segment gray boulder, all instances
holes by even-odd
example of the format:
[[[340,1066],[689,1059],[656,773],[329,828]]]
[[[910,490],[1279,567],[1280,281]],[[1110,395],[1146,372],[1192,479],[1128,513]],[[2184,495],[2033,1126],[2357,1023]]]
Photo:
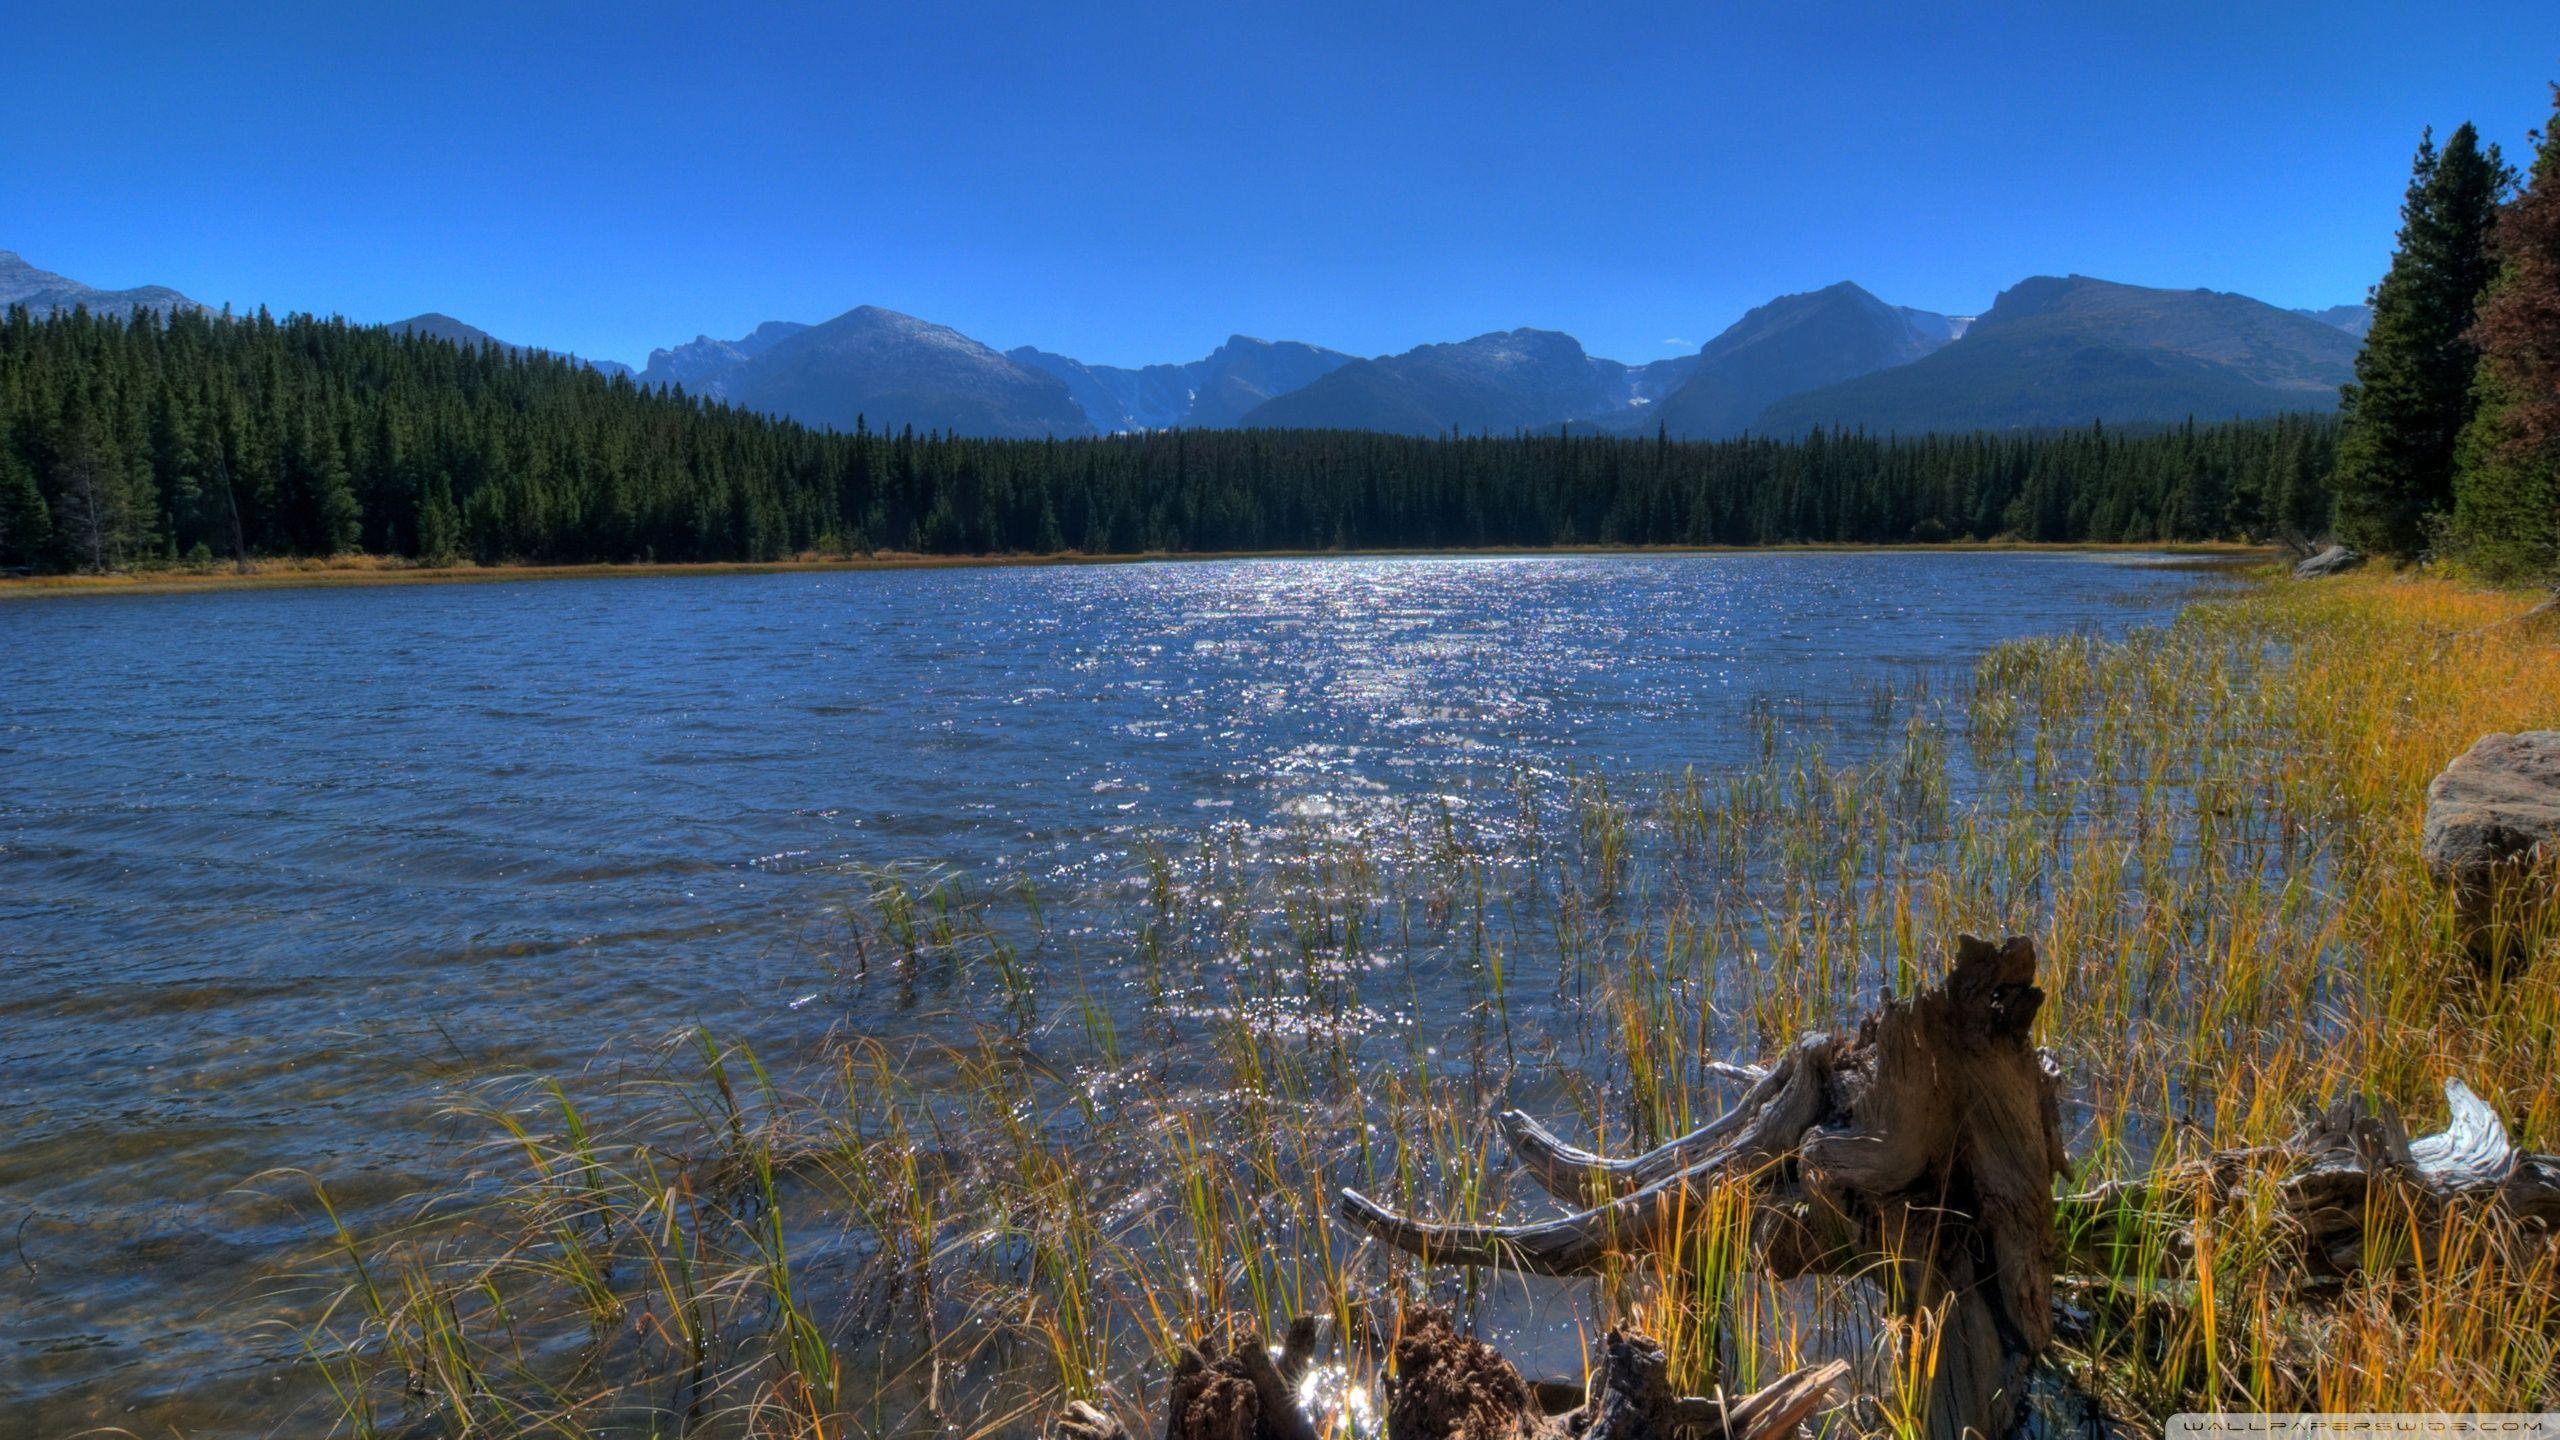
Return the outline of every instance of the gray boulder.
[[[2474,948],[2494,952],[2505,947],[2493,924],[2499,894],[2525,883],[2538,868],[2560,859],[2560,729],[2485,736],[2449,765],[2428,787],[2421,853],[2432,875],[2454,888],[2466,939]]]
[[[2340,544],[2331,544],[2315,554],[2301,561],[2293,569],[2294,578],[2311,579],[2345,572],[2361,565],[2365,558],[2361,553]]]

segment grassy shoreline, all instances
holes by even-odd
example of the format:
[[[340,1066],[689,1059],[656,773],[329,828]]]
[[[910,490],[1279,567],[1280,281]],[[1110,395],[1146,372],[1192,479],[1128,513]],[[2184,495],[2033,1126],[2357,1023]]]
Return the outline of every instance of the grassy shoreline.
[[[259,560],[242,570],[227,566],[171,568],[125,572],[0,577],[0,601],[78,595],[167,594],[238,590],[597,579],[668,578],[770,574],[1068,566],[1255,559],[1666,557],[1693,555],[1920,553],[2112,553],[2173,554],[2234,561],[2272,557],[2275,548],[2227,542],[2164,542],[2145,544],[1994,542],[1917,543],[1891,546],[1838,544],[1630,547],[1588,546],[1535,548],[1323,550],[954,556],[885,553],[864,557],[808,557],[766,562],[531,564],[424,566],[391,557],[353,556],[329,560]]]
[[[1881,754],[1840,766],[1820,733],[1768,737],[1759,764],[1717,776],[1568,778],[1507,814],[1417,814],[1365,833],[1279,836],[1250,864],[1214,836],[1154,856],[1102,970],[1061,973],[1039,910],[1006,918],[1003,890],[878,878],[852,908],[854,985],[913,985],[968,1023],[931,1033],[854,1035],[816,1088],[800,1092],[705,1037],[678,1130],[600,1137],[556,1089],[492,1109],[525,1158],[522,1183],[483,1218],[498,1247],[373,1236],[344,1248],[405,1291],[314,1337],[341,1394],[388,1400],[368,1356],[392,1355],[451,1431],[491,1420],[490,1394],[568,1434],[704,1403],[727,1434],[813,1435],[950,1422],[966,1433],[1029,1434],[1063,1397],[1097,1397],[1137,1424],[1175,1345],[1285,1315],[1431,1297],[1527,1344],[1540,1302],[1651,1324],[1694,1386],[1845,1354],[1871,1408],[1831,1419],[1831,1435],[1911,1433],[1912,1378],[1883,1367],[1890,1327],[1854,1283],[1791,1297],[1728,1245],[1637,1263],[1596,1290],[1414,1267],[1354,1246],[1329,1219],[1332,1187],[1352,1182],[1407,1209],[1455,1219],[1537,1213],[1487,1114],[1515,1102],[1624,1150],[1685,1131],[1718,1107],[1713,1058],[1756,1058],[1929,978],[1957,928],[2035,935],[2051,967],[2040,1037],[2066,1069],[2079,1178],[2147,1177],[2205,1256],[2191,1276],[2137,1253],[2062,1362],[2127,1419],[2186,1409],[2541,1409],[2560,1391],[2560,1264],[2552,1245],[2471,1234],[2462,1267],[2363,1279],[2318,1305],[2295,1298],[2266,1189],[2231,1207],[2176,1187],[2194,1152],[2282,1138],[2296,1104],[2364,1092],[2432,1120],[2445,1078],[2467,1079],[2533,1144],[2560,1127],[2560,984],[2547,965],[2483,983],[2458,955],[2444,901],[2415,860],[2415,816],[2432,771],[2483,731],[2560,723],[2560,649],[2511,620],[2533,597],[2379,574],[2317,583],[2270,580],[2118,641],[2066,635],[1996,648],[1957,695],[1874,695]],[[561,1414],[523,1355],[530,1316],[621,1334],[633,1314],[695,1316],[679,1342],[605,1345],[586,1361],[618,1376]],[[725,1156],[737,1220],[664,1156]],[[785,1224],[785,1214],[851,1216],[851,1237]],[[721,1314],[769,1316],[720,1344]],[[812,1282],[846,1263],[852,1298]]]
[[[1525,1367],[1570,1377],[1598,1324],[1634,1321],[1665,1339],[1684,1389],[1748,1388],[1798,1364],[1847,1358],[1860,1403],[1819,1421],[1822,1440],[1918,1435],[1925,1374],[1895,1367],[1901,1336],[1864,1281],[1772,1281],[1747,1260],[1748,1193],[1717,1190],[1691,1242],[1589,1282],[1424,1267],[1358,1244],[1331,1216],[1341,1184],[1438,1219],[1531,1219],[1552,1204],[1520,1175],[1492,1115],[1514,1104],[1607,1151],[1637,1150],[1697,1126],[1735,1094],[1717,1062],[1757,1060],[1935,978],[1956,931],[2031,934],[2045,957],[2038,1037],[2063,1070],[2071,1187],[2137,1180],[2195,1243],[2192,1265],[2137,1245],[2072,1299],[2090,1318],[2054,1359],[2134,1436],[2178,1410],[2535,1411],[2560,1403],[2560,1241],[2472,1225],[2422,1267],[2363,1274],[2313,1296],[2288,1264],[2273,1171],[2232,1200],[2190,1183],[2199,1154],[2282,1140],[2301,1105],[2362,1094],[2439,1125],[2447,1078],[2471,1084],[2531,1149],[2560,1142],[2560,911],[2540,923],[2537,960],[2485,975],[2460,951],[2449,903],[2416,856],[2426,780],[2483,732],[2560,725],[2560,626],[2512,624],[2539,596],[2376,572],[2317,582],[2263,578],[2118,639],[2064,634],[1997,646],[1967,676],[1879,685],[1858,710],[1859,746],[1819,721],[1768,720],[1757,759],[1712,774],[1524,776],[1512,804],[1403,807],[1361,824],[1171,832],[1083,915],[1001,877],[874,871],[848,877],[841,932],[823,943],[850,1013],[813,1056],[763,1057],[701,1033],[635,1057],[636,1080],[515,1078],[464,1103],[484,1139],[446,1193],[403,1200],[397,1224],[313,1208],[312,1292],[332,1297],[288,1346],[338,1434],[816,1437],[923,1432],[1029,1438],[1068,1396],[1099,1401],[1145,1435],[1175,1347],[1304,1311],[1388,1316],[1417,1300],[1457,1308]],[[1350,1360],[1333,1394],[1378,1393],[1375,1366]]]

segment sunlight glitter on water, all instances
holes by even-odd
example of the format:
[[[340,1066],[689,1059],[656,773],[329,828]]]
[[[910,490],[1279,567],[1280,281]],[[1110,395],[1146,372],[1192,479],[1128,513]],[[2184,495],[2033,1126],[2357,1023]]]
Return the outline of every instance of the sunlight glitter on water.
[[[331,1175],[360,1223],[455,1164],[438,1117],[457,1083],[504,1072],[616,1073],[697,1022],[783,1063],[841,1027],[936,1037],[966,1021],[842,984],[844,907],[866,867],[916,862],[988,877],[1035,875],[1059,933],[1074,933],[1080,902],[1128,888],[1151,840],[1228,826],[1250,861],[1311,830],[1344,840],[1385,833],[1415,800],[1463,812],[1526,771],[1712,772],[1752,753],[1754,705],[1790,703],[1838,720],[1854,752],[1868,682],[1918,666],[1961,666],[2001,638],[2164,615],[2192,589],[2192,574],[2082,556],[1830,556],[1262,562],[71,599],[13,607],[8,640],[16,679],[0,736],[0,1007],[16,1021],[0,1082],[17,1124],[0,1144],[0,1190],[33,1264],[0,1269],[0,1310],[35,1318],[28,1343],[0,1355],[0,1393],[40,1399],[48,1419],[132,1424],[126,1405],[179,1393],[238,1354],[237,1316],[268,1313],[282,1263],[316,1239],[301,1199],[243,1187],[282,1166]],[[253,1398],[234,1417],[187,1411],[188,1433],[270,1430]],[[1062,955],[1102,992],[1130,983],[1101,946]],[[1316,1022],[1274,1002],[1251,1023],[1301,1032]],[[1362,1028],[1411,1021],[1364,1010]]]

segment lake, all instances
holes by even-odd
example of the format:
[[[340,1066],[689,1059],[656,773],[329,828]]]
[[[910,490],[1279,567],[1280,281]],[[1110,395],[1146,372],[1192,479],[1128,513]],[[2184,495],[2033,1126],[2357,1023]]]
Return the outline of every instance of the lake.
[[[904,1023],[840,987],[843,913],[870,867],[900,863],[1022,879],[1062,910],[1123,884],[1157,838],[1306,825],[1354,833],[1383,807],[1429,795],[1461,807],[1528,774],[1710,772],[1742,763],[1773,719],[1822,730],[1846,753],[1881,737],[1867,701],[1878,684],[1960,668],[2004,638],[2158,620],[2196,590],[2197,568],[2144,555],[1855,553],[1616,558],[1311,559],[61,598],[0,605],[0,1271],[0,1432],[166,1421],[203,1434],[325,1428],[290,1379],[292,1272],[322,1239],[294,1171],[322,1176],[359,1226],[455,1172],[462,1132],[440,1111],[456,1087],[493,1074],[606,1071],[697,1024],[750,1041],[779,1065],[833,1035]]]

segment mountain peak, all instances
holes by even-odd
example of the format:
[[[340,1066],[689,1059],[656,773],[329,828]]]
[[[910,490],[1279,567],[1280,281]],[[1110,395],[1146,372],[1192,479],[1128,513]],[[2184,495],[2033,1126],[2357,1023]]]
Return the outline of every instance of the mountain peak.
[[[2219,293],[2200,288],[2180,291],[2151,289],[2075,273],[2060,276],[2040,275],[2028,277],[2000,292],[1982,318],[1986,322],[1998,317],[2013,319],[2023,315],[2044,313],[2059,307],[2109,306],[2135,295],[2212,295]]]
[[[1298,389],[1266,400],[1240,417],[1243,425],[1261,427],[1372,429],[1413,434],[1496,432],[1535,428],[1615,414],[1628,406],[1628,367],[1590,357],[1575,337],[1554,330],[1523,327],[1480,334],[1466,340],[1420,346],[1401,354],[1345,363]]]
[[[882,431],[904,427],[1011,438],[1089,434],[1092,430],[1063,381],[1017,356],[1005,356],[953,329],[876,305],[861,305],[816,326],[791,327],[777,335],[774,321],[749,338],[772,337],[757,345],[714,343],[686,359],[702,366],[697,388],[711,387],[736,403],[821,426],[851,430],[858,420]],[[665,362],[653,355],[651,379],[676,369],[672,354]]]
[[[2171,423],[2335,409],[2339,385],[2350,378],[2358,342],[2341,328],[2243,296],[2206,289],[2156,289],[2077,275],[2030,277],[2006,289],[1960,339],[1913,363],[1772,402],[1756,426],[1774,434],[1795,434],[1816,425],[1856,426],[1880,432],[2076,427],[2101,419],[2113,423]]]
[[[811,327],[800,321],[768,320],[759,324],[745,336],[732,343],[748,353],[752,354]]]
[[[826,323],[855,322],[867,325],[920,330],[944,330],[948,328],[906,313],[875,305],[865,304],[854,307]]]
[[[1224,428],[1236,425],[1249,410],[1274,396],[1290,393],[1350,362],[1353,357],[1297,341],[1274,342],[1234,333],[1203,359],[1179,364],[1157,364],[1136,368],[1088,364],[1026,345],[1007,352],[1009,358],[1060,379],[1097,431],[1108,434],[1179,428]]]
[[[2371,329],[2373,316],[2371,304],[2359,302],[2314,309],[2296,309],[2291,312],[2332,326],[2361,340]]]
[[[1911,363],[1948,344],[1961,329],[1945,316],[1889,305],[1855,282],[1844,280],[1813,291],[1780,296],[1749,311],[1700,349],[1696,371],[1654,411],[1655,423],[1668,433],[1695,438],[1724,438],[1751,429],[1764,407],[1788,395]]]
[[[1532,327],[1520,327],[1505,331],[1488,332],[1463,341],[1442,345],[1421,347],[1410,354],[1438,351],[1470,350],[1502,364],[1527,364],[1546,363],[1579,364],[1588,360],[1588,353],[1576,338],[1563,332]]]
[[[510,355],[550,356],[574,360],[579,358],[535,347],[506,342],[479,327],[442,312],[429,311],[389,324],[383,328],[399,333],[424,336],[472,349],[491,344]],[[581,360],[587,367],[608,376],[632,374],[630,366],[612,360]]]

